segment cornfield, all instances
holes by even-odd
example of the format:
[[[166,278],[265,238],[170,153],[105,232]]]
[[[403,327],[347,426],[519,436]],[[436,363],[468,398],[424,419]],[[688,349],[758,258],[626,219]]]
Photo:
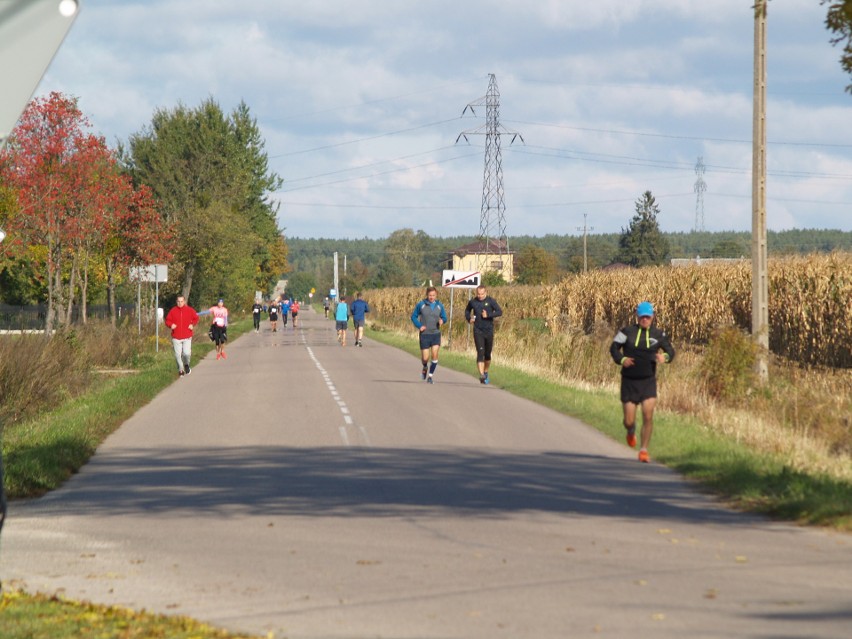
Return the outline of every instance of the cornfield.
[[[751,331],[751,264],[745,261],[737,263],[597,271],[567,277],[553,286],[504,286],[490,291],[505,310],[500,330],[505,330],[518,321],[537,319],[544,322],[552,334],[576,333],[591,334],[605,327],[612,330],[633,322],[636,303],[646,299],[654,303],[658,323],[670,336],[675,344],[706,344],[718,327],[732,325]],[[771,259],[768,263],[770,350],[779,356],[805,364],[817,364],[837,368],[852,368],[852,255],[845,253]],[[425,296],[423,289],[395,288],[369,291],[365,294],[375,318],[399,328],[410,326],[409,317],[416,303]],[[465,334],[463,312],[468,299],[467,290],[455,290],[452,338]],[[450,313],[450,289],[439,289],[439,298]]]
[[[718,326],[733,325],[747,331],[751,331],[751,266],[747,261],[733,264],[693,266],[679,268],[663,267],[601,271],[570,277],[549,288],[544,297],[546,321],[552,332],[574,329],[589,333],[601,321],[612,328],[632,323],[635,305],[646,298],[654,303],[658,322],[676,343],[705,344]],[[777,355],[806,364],[819,364],[837,368],[852,368],[852,254],[835,254],[769,260],[768,266],[769,286],[769,349]]]

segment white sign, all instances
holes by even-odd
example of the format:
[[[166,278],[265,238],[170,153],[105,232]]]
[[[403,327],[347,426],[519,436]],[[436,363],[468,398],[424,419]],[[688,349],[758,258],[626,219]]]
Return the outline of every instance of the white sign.
[[[477,288],[481,283],[481,273],[478,271],[474,272],[462,271],[444,270],[442,276],[442,286],[449,288]]]
[[[130,268],[130,280],[136,282],[155,282],[162,283],[168,281],[168,265],[149,265],[147,266]]]

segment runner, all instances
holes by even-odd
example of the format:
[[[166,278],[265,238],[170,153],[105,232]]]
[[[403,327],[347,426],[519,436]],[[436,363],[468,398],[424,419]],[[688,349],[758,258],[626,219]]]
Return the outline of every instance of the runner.
[[[283,296],[282,295],[280,302],[280,310],[282,317],[282,329],[286,328],[288,321],[288,316],[290,311],[290,307],[291,303],[289,299]]]
[[[441,340],[440,328],[447,320],[446,312],[441,302],[437,300],[437,289],[429,286],[426,290],[426,298],[416,305],[411,316],[411,320],[420,333],[421,364],[422,363],[421,379],[425,380],[430,384],[434,383],[433,375],[437,367]]]
[[[293,329],[295,330],[297,326],[297,318],[300,310],[300,306],[298,300],[292,300],[290,307],[290,311],[292,316],[293,322]]]
[[[273,334],[277,332],[278,312],[278,307],[277,303],[273,303],[269,308],[268,315]]]
[[[650,457],[647,451],[653,431],[653,418],[657,395],[656,367],[658,363],[670,363],[676,355],[667,335],[652,324],[654,317],[653,305],[646,300],[637,305],[636,314],[639,320],[636,324],[621,329],[614,338],[610,348],[611,355],[616,364],[621,365],[621,399],[623,406],[623,423],[626,430],[626,440],[629,447],[636,448],[635,426],[637,407],[641,406],[643,420],[641,434],[641,446],[638,456],[639,462],[650,463]]]
[[[212,307],[202,314],[211,314],[213,319],[209,334],[211,339],[216,345],[216,359],[226,359],[225,348],[225,344],[227,340],[228,310],[224,305],[224,301],[221,297],[216,304],[218,305]]]
[[[171,329],[174,353],[178,368],[179,377],[190,374],[191,348],[194,328],[198,325],[199,316],[193,308],[187,305],[183,295],[178,295],[176,302],[176,306],[171,309],[164,320],[166,325]]]
[[[465,319],[473,325],[473,335],[477,353],[477,365],[480,376],[480,383],[486,385],[490,384],[489,372],[494,335],[494,318],[502,316],[502,310],[498,303],[491,297],[487,295],[486,287],[481,285],[476,288],[476,297],[470,300],[465,310]]]
[[[365,322],[365,314],[371,312],[366,301],[362,299],[362,294],[360,291],[356,293],[356,300],[352,303],[350,311],[353,319],[353,324],[355,331],[355,345],[360,347],[364,346],[362,341]]]
[[[252,307],[252,311],[254,327],[256,333],[259,333],[260,324],[261,318],[261,314],[263,310],[263,307],[257,299]]]
[[[347,330],[349,311],[345,296],[341,296],[336,308],[335,316],[338,339],[342,347],[346,345]]]

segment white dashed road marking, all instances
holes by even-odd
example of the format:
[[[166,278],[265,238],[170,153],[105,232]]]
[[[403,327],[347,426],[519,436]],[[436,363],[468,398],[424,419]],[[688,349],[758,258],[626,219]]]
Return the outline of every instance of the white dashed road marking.
[[[371,446],[370,440],[366,429],[360,426],[356,425],[346,404],[339,394],[329,374],[324,368],[310,347],[306,345],[307,351],[322,376],[333,399],[339,407],[345,424],[339,427],[340,436],[345,446],[349,447],[351,445],[347,427],[357,428],[356,435],[360,434],[360,439],[367,448]]]

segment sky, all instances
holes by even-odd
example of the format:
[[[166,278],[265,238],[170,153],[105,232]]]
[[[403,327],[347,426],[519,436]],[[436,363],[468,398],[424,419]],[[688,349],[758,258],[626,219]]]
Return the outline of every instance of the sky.
[[[485,135],[469,133],[485,126],[486,106],[465,107],[482,101],[493,73],[499,92],[500,154],[507,234],[536,236],[616,233],[627,227],[643,192],[651,191],[659,205],[658,225],[667,232],[751,230],[751,191],[754,25],[752,0],[500,0],[298,0],[80,0],[81,11],[35,94],[56,90],[77,97],[94,130],[113,146],[146,129],[155,111],[214,99],[227,114],[244,100],[264,135],[270,168],[285,181],[281,190],[271,195],[287,238],[383,238],[401,227],[422,230],[434,238],[479,234],[485,170]],[[769,3],[767,30],[767,225],[770,230],[805,228],[852,230],[852,95],[844,90],[852,81],[839,66],[840,49],[831,45],[820,0],[774,0]],[[695,190],[699,177],[706,185],[701,202]]]

